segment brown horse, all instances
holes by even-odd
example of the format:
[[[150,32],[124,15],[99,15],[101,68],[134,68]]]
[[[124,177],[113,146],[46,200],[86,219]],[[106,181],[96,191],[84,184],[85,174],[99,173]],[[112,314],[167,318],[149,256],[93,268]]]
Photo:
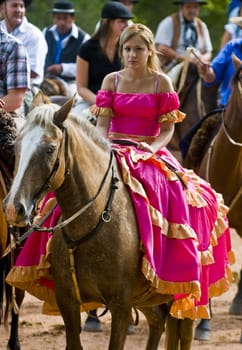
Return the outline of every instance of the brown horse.
[[[157,294],[141,272],[141,264],[143,253],[140,249],[140,242],[136,224],[136,218],[128,190],[121,180],[116,163],[109,146],[89,122],[67,118],[74,102],[70,101],[59,109],[54,105],[40,105],[33,110],[33,118],[29,115],[26,123],[16,141],[16,175],[10,191],[4,202],[5,210],[9,222],[19,225],[25,225],[28,220],[38,196],[53,188],[62,213],[65,226],[53,235],[51,263],[54,280],[57,303],[63,317],[66,329],[66,350],[82,350],[80,340],[80,305],[93,301],[107,305],[112,315],[111,333],[109,350],[121,350],[124,346],[132,306],[141,310],[147,318],[150,332],[146,349],[151,350],[157,349],[161,334],[164,330],[165,315],[159,304],[166,303],[173,299],[172,295]],[[23,157],[24,145],[28,141],[28,158]],[[70,259],[75,261],[70,271]],[[29,143],[28,138],[36,140]],[[38,96],[34,100],[37,105]]]
[[[172,72],[168,72],[172,80],[175,89],[178,93],[180,101],[180,105],[179,109],[186,114],[186,118],[180,123],[175,124],[175,129],[173,137],[168,146],[169,149],[173,152],[179,157],[179,144],[181,140],[186,134],[203,116],[211,111],[217,107],[217,86],[205,88],[199,75],[196,63],[190,62],[186,67],[185,63],[178,71],[177,73],[178,78],[175,78],[175,75],[171,76]]]
[[[226,204],[229,208],[228,215],[230,226],[236,229],[237,233],[242,237],[242,221],[241,217],[242,199],[242,61],[233,56],[233,61],[237,69],[232,82],[233,89],[226,109],[217,113],[211,115],[200,128],[197,133],[193,136],[188,152],[184,161],[184,165],[195,170],[200,175],[210,182],[216,191],[222,193]],[[242,277],[239,284],[237,293],[230,308],[229,312],[232,314],[242,315]]]

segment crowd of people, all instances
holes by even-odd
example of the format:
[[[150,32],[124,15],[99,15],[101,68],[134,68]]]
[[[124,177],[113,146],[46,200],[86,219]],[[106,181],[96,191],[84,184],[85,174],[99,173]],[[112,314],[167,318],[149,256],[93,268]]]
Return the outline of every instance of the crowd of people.
[[[18,111],[26,115],[33,97],[44,78],[57,79],[63,87],[66,96],[71,97],[77,91],[77,97],[73,112],[80,113],[95,103],[96,95],[106,74],[121,68],[122,64],[118,50],[118,43],[120,34],[126,26],[132,24],[133,15],[132,10],[138,0],[109,0],[101,10],[99,19],[92,35],[86,32],[75,23],[75,16],[76,10],[69,0],[57,1],[51,10],[53,21],[51,25],[41,30],[27,20],[26,12],[32,0],[0,0],[0,10],[2,17],[0,24],[1,36],[10,35],[17,39],[15,46],[22,42],[28,61],[28,65],[25,75],[21,71],[24,67],[14,68],[20,70],[16,80],[16,86],[9,85],[10,75],[4,77],[4,69],[1,73],[1,80],[5,89],[0,93],[4,101],[13,88],[14,93],[18,92],[19,99],[14,100],[11,108],[9,106],[9,96],[5,105],[6,110]],[[211,63],[213,48],[208,27],[204,21],[199,18],[200,7],[207,4],[207,0],[176,0],[172,3],[179,6],[176,11],[162,20],[158,25],[155,34],[155,42],[157,51],[159,55],[161,69],[166,72],[179,63],[185,61],[187,48],[192,47],[195,52],[189,59],[197,63],[199,71],[206,82],[207,77],[204,72]],[[228,22],[224,27],[224,31],[221,41],[220,59],[226,55],[221,54],[227,43],[236,39],[239,46],[242,30],[240,25],[232,20],[241,16],[241,0],[231,0],[228,9]],[[208,83],[221,83],[221,89],[218,98],[218,105],[226,105],[226,100],[229,95],[228,90],[226,99],[224,99],[224,84],[228,85],[228,77],[223,81],[218,77],[211,82],[211,74]],[[240,48],[236,47],[236,54],[240,55]],[[18,79],[23,80],[21,88]],[[200,62],[196,61],[199,56]]]
[[[204,227],[206,227],[207,198],[202,198],[200,189],[209,192],[210,205],[218,206],[216,195],[205,182],[196,178],[196,185],[166,148],[174,130],[174,123],[182,121],[184,115],[178,111],[179,100],[168,77],[165,73],[175,65],[185,60],[187,47],[193,47],[198,58],[192,57],[197,63],[200,74],[206,84],[221,84],[219,104],[226,106],[230,93],[230,80],[233,74],[231,56],[232,52],[242,59],[241,16],[241,1],[231,1],[228,17],[237,18],[227,24],[221,44],[221,50],[212,61],[212,45],[208,27],[199,17],[200,6],[208,4],[203,0],[177,0],[172,3],[178,6],[178,10],[160,22],[154,37],[149,28],[140,24],[133,24],[133,6],[138,0],[107,1],[101,9],[97,25],[92,36],[87,33],[75,23],[75,10],[71,2],[64,0],[55,3],[52,10],[53,24],[41,31],[27,20],[25,13],[32,0],[0,0],[0,8],[3,19],[0,24],[0,58],[3,60],[0,65],[0,107],[9,112],[17,112],[25,114],[26,109],[23,103],[34,94],[45,76],[57,78],[65,84],[69,96],[78,93],[73,112],[78,114],[90,107],[93,114],[97,116],[97,127],[102,135],[109,139],[132,139],[138,143],[137,156],[160,175],[155,175],[164,180],[172,198],[172,187],[175,182],[177,187],[174,203],[180,204],[172,209],[168,221],[175,218],[180,225],[184,224],[185,211],[191,204],[185,194],[182,181],[176,182],[164,169],[159,157],[164,157],[183,174],[187,181],[186,186],[193,195],[193,208],[203,207]],[[119,158],[125,160],[134,171],[135,165],[129,160],[133,157],[125,150],[118,148]],[[186,224],[191,225],[198,235],[200,226],[186,217]],[[226,266],[227,251],[221,251],[219,264]],[[97,321],[96,331],[100,330],[99,320],[94,310],[88,321]],[[165,194],[159,189],[156,194],[160,203],[164,200]],[[187,249],[186,239],[181,239],[182,248]],[[152,157],[143,157],[142,152],[150,152]],[[132,113],[134,117],[132,124],[128,119]],[[166,209],[162,207],[160,211],[163,216]],[[184,212],[177,208],[182,204]],[[217,218],[209,218],[210,224]],[[206,232],[210,235],[211,226]],[[26,96],[30,90],[31,96]],[[215,276],[220,279],[225,276]],[[86,330],[93,330],[87,326]]]

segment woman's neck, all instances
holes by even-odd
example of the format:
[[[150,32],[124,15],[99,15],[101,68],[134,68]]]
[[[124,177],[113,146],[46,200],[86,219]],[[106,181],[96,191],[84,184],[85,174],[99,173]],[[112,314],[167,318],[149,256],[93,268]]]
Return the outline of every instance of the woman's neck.
[[[113,36],[112,36],[108,39],[105,50],[106,56],[110,59],[108,60],[113,61],[116,54],[117,48],[118,38]]]
[[[139,80],[144,79],[150,76],[150,73],[146,66],[145,68],[125,68],[124,73],[127,77],[128,78],[132,80]]]

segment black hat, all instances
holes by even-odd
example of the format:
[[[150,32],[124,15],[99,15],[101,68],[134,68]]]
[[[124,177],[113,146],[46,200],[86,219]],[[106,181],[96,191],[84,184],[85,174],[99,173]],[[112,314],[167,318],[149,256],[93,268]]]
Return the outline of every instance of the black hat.
[[[125,19],[130,19],[134,17],[131,12],[130,12],[126,6],[119,2],[114,1],[110,1],[103,6],[101,13],[101,18],[110,19],[118,19],[116,18]]]
[[[174,3],[172,4],[178,5],[186,3],[194,3],[202,5],[206,5],[207,3],[207,1],[201,0],[177,0],[172,2]]]
[[[64,13],[71,14],[75,13],[75,10],[72,3],[68,1],[59,1],[54,4],[52,11],[54,13]]]
[[[31,4],[32,0],[24,0],[25,8],[26,8]],[[0,5],[6,2],[8,0],[0,0]]]

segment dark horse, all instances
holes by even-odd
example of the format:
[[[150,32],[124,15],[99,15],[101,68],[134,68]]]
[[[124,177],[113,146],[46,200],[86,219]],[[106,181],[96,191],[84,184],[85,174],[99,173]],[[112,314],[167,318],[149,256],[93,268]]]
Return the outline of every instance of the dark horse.
[[[186,114],[186,118],[180,123],[175,124],[175,129],[173,137],[168,146],[169,149],[176,152],[179,151],[179,143],[189,130],[206,114],[217,107],[217,86],[205,88],[199,75],[196,63],[190,62],[186,67],[186,63],[176,72],[177,78],[174,77],[174,71],[171,77],[175,89],[178,93],[180,102],[180,106],[179,109]],[[168,75],[171,75],[172,73],[168,71]]]
[[[216,191],[222,193],[224,198],[225,204],[229,207],[228,216],[231,227],[235,228],[238,234],[242,237],[242,219],[241,215],[242,201],[242,62],[237,57],[233,57],[233,61],[237,69],[232,82],[233,89],[226,109],[211,115],[211,121],[209,116],[195,134],[192,139],[186,156],[184,161],[184,165],[193,169],[201,176],[208,180]],[[237,292],[229,311],[232,314],[242,315],[242,273]]]
[[[10,191],[4,201],[5,212],[9,223],[26,226],[37,199],[52,188],[62,211],[62,229],[56,229],[51,242],[51,265],[55,286],[55,294],[57,303],[64,320],[66,331],[66,350],[82,350],[80,339],[80,305],[94,301],[108,307],[112,316],[111,332],[109,350],[120,350],[124,347],[132,306],[140,309],[146,316],[149,326],[149,335],[146,350],[156,350],[161,336],[164,330],[165,314],[159,305],[173,300],[171,295],[158,294],[145,278],[141,271],[141,264],[143,253],[140,248],[140,241],[133,207],[128,190],[121,180],[115,158],[113,158],[110,146],[87,121],[78,121],[74,118],[68,118],[73,101],[69,101],[60,108],[53,104],[43,105],[40,93],[35,99],[36,108],[30,113],[24,126],[16,139],[16,162],[15,177]],[[28,157],[23,157],[23,152],[27,151]]]
[[[18,254],[18,249],[11,250],[10,238],[10,230],[13,235],[20,234],[19,230],[15,228],[11,228],[8,226],[1,204],[0,207],[0,229],[1,233],[0,242],[0,323],[3,323],[7,326],[9,315],[11,312],[11,321],[10,336],[8,342],[8,350],[19,350],[20,348],[18,333],[19,312],[18,312],[24,297],[24,291],[18,289],[14,289],[5,283],[5,278],[11,267],[11,265],[15,258],[16,254]],[[0,196],[1,202],[6,195],[10,188],[13,177],[14,157],[14,145],[18,129],[23,125],[24,119],[19,117],[14,118],[14,114],[7,113],[0,109]]]

